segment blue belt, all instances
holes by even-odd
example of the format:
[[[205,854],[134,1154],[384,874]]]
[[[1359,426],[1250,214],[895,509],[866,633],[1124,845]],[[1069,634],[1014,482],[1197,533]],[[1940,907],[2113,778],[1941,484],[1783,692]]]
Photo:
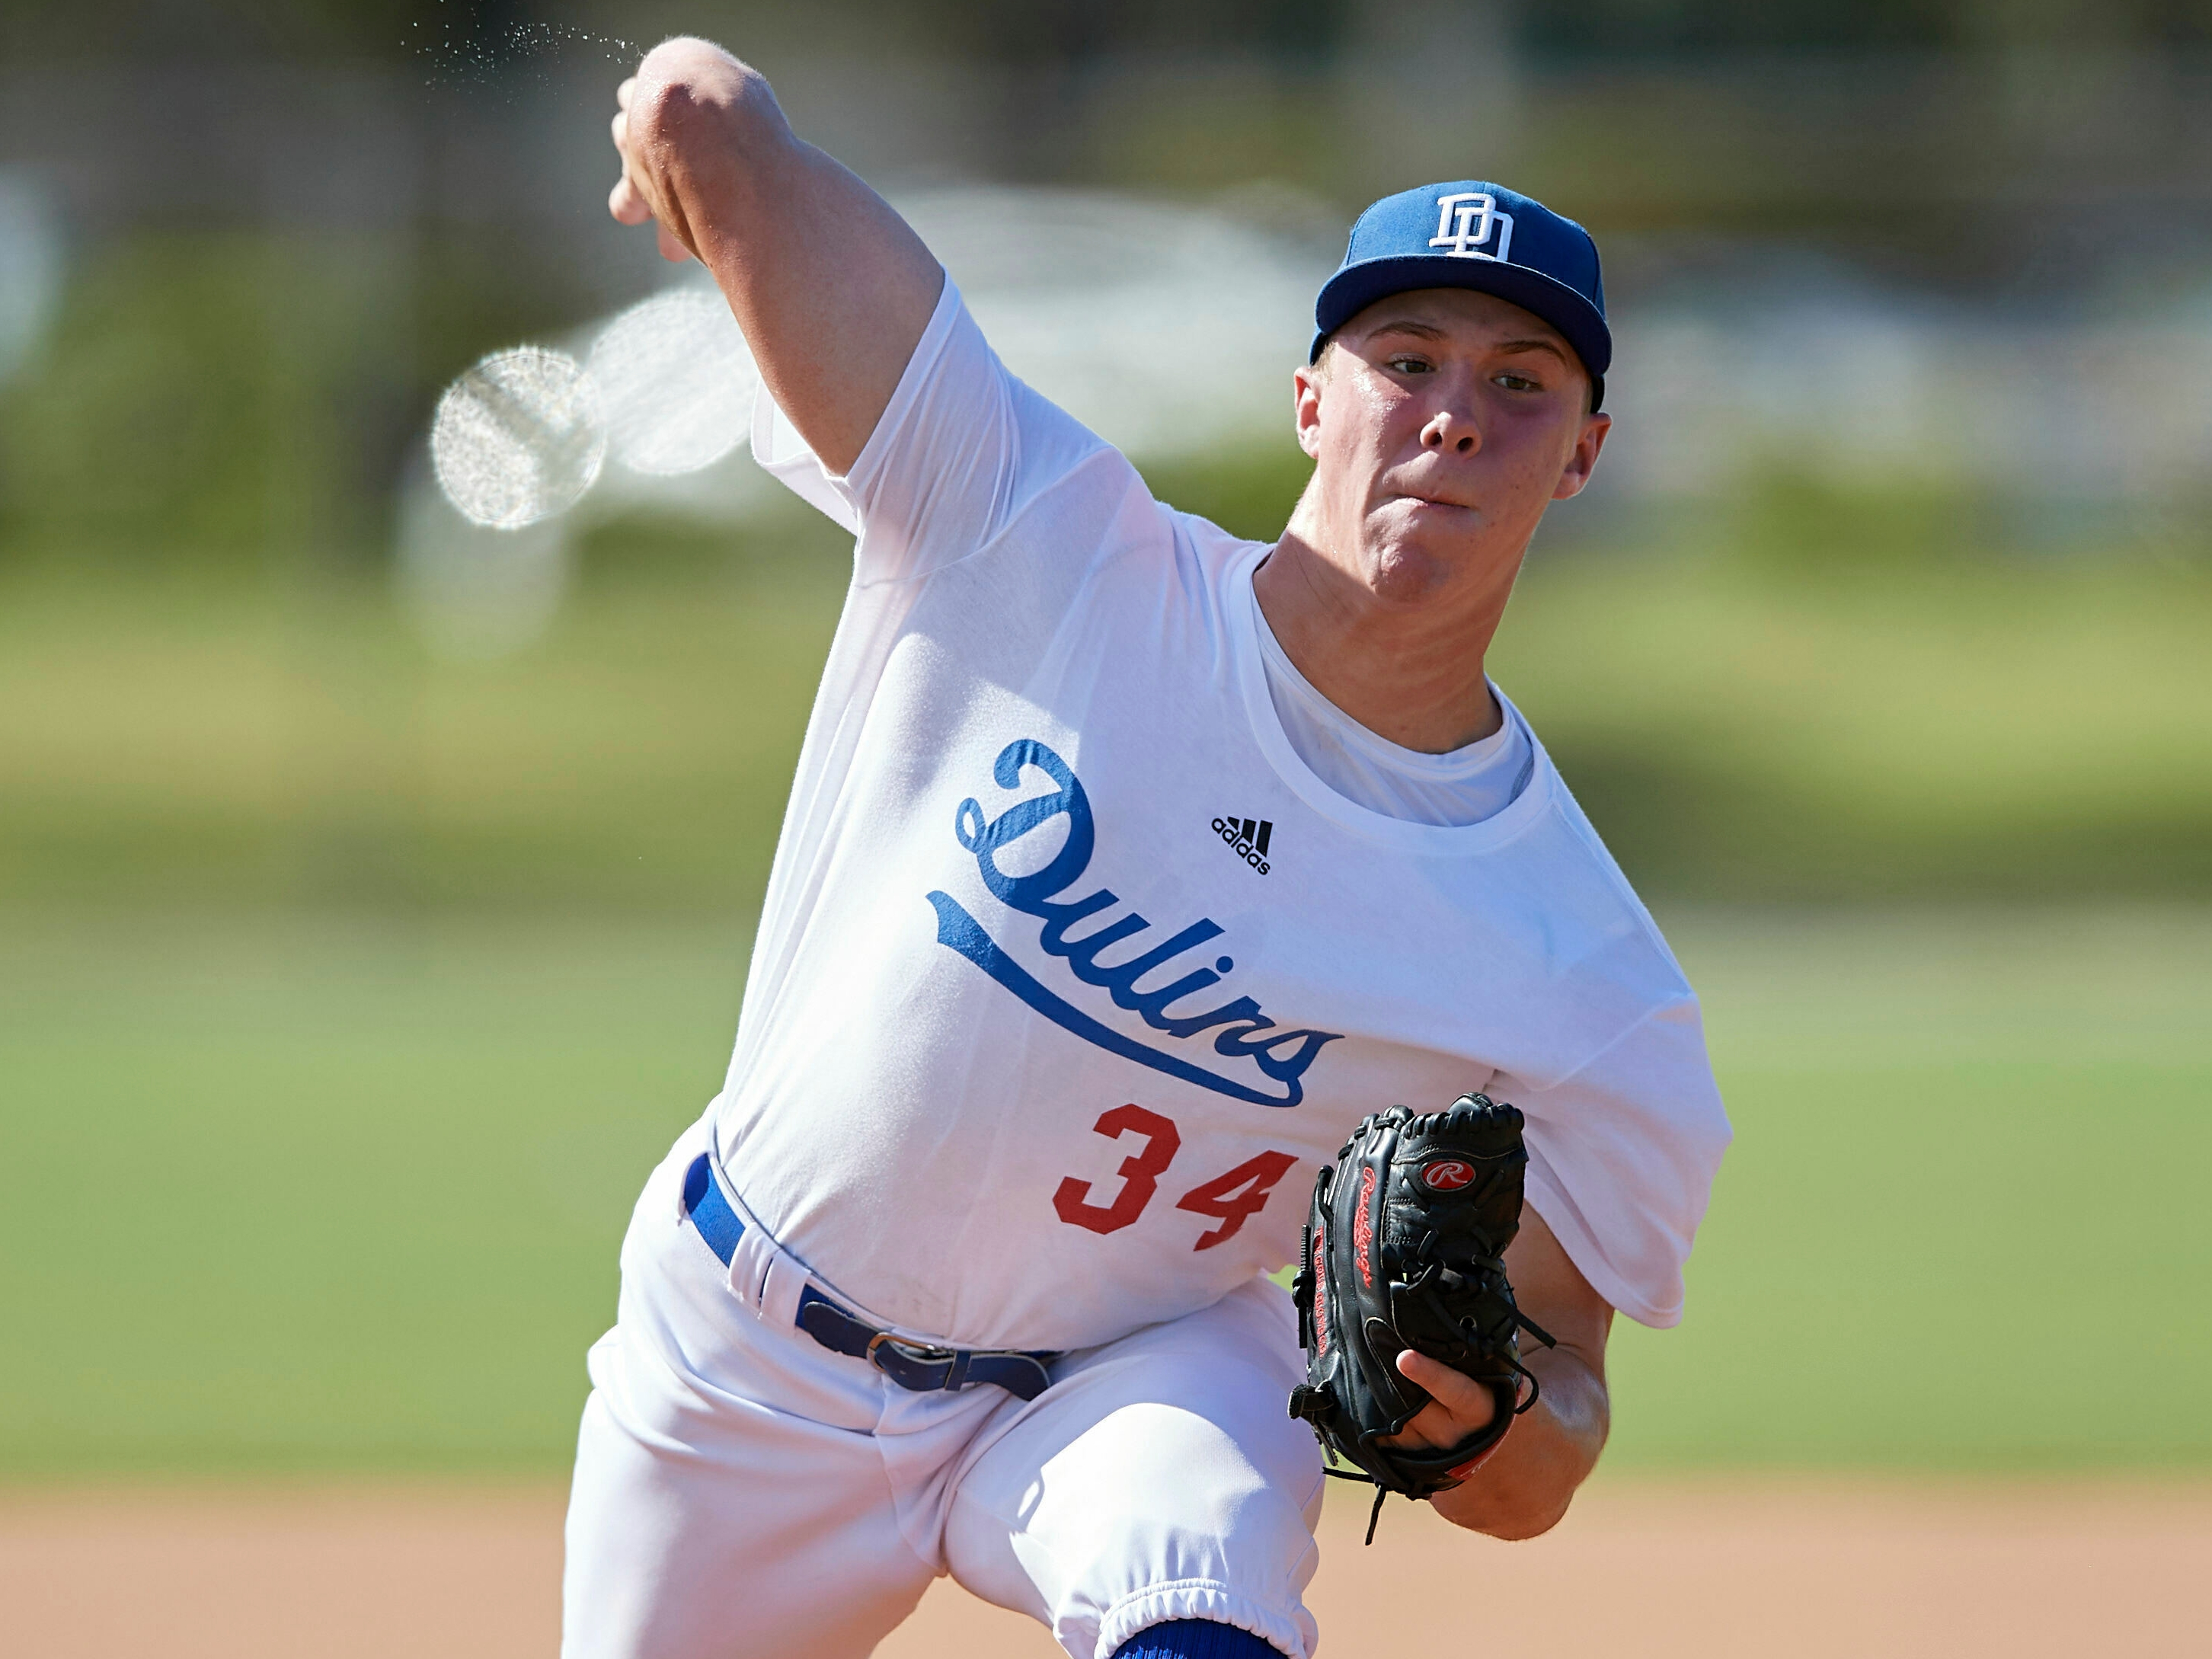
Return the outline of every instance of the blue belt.
[[[1035,1400],[1049,1384],[1048,1365],[1060,1356],[1056,1352],[964,1350],[915,1343],[870,1325],[809,1284],[800,1293],[796,1324],[826,1349],[870,1362],[896,1383],[911,1391],[956,1391],[977,1384],[996,1385],[1025,1401]],[[684,1210],[708,1248],[727,1267],[746,1228],[713,1179],[709,1155],[702,1152],[687,1169],[683,1190]]]

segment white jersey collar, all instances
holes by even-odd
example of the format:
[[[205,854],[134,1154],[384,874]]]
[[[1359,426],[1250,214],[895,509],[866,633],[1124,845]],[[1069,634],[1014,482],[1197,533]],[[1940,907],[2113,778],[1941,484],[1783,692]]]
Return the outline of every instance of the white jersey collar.
[[[1363,837],[1408,854],[1435,857],[1461,856],[1490,851],[1523,834],[1549,809],[1557,774],[1533,729],[1527,726],[1535,762],[1527,785],[1515,799],[1499,811],[1474,825],[1448,826],[1414,823],[1379,813],[1338,794],[1299,757],[1284,730],[1267,686],[1258,632],[1257,601],[1251,585],[1254,574],[1272,548],[1255,543],[1231,564],[1225,575],[1224,621],[1231,653],[1231,672],[1257,746],[1283,781],[1308,805],[1338,825]],[[1506,720],[1522,720],[1502,690],[1498,695]]]

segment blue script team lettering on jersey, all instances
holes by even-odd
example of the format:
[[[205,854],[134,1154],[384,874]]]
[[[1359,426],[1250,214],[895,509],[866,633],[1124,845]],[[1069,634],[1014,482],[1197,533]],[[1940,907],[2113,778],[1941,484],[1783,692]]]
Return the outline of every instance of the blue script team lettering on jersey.
[[[1036,768],[1058,787],[1048,794],[1025,798],[988,822],[973,797],[962,802],[955,822],[957,839],[975,856],[983,883],[1004,906],[1041,920],[1040,948],[1062,960],[1077,981],[1108,991],[1115,1006],[1136,1014],[1152,1030],[1182,1041],[1211,1030],[1215,1054],[1253,1061],[1279,1087],[1271,1092],[1219,1074],[1173,1054],[1127,1039],[1085,1015],[1030,977],[997,946],[986,929],[951,896],[933,890],[928,896],[939,913],[939,941],[959,951],[1038,1012],[1088,1042],[1235,1099],[1266,1105],[1296,1107],[1303,1098],[1301,1079],[1322,1046],[1344,1034],[1302,1030],[1281,1030],[1253,999],[1244,995],[1202,1012],[1170,1012],[1170,1006],[1218,984],[1236,965],[1229,956],[1139,992],[1137,981],[1224,933],[1221,926],[1205,917],[1154,945],[1147,936],[1152,924],[1133,909],[1110,921],[1100,919],[1120,903],[1115,893],[1102,887],[1080,898],[1060,897],[1083,878],[1093,850],[1096,826],[1082,785],[1061,758],[1041,743],[1025,739],[1008,745],[996,759],[994,775],[1002,789],[1018,788],[1024,767]],[[1064,817],[1065,838],[1048,865],[1029,875],[1010,876],[998,866],[999,850]],[[1105,950],[1133,940],[1137,952],[1109,967],[1100,961]],[[1069,931],[1080,922],[1090,926],[1079,937]]]
[[[815,1273],[882,1323],[962,1346],[1084,1348],[1206,1305],[1294,1255],[1310,1176],[1366,1112],[1401,1102],[1428,1109],[1480,1087],[1528,1115],[1528,1199],[1608,1302],[1650,1324],[1680,1316],[1681,1270],[1728,1130],[1706,1060],[1696,1002],[1668,951],[1539,747],[1520,793],[1481,823],[1452,825],[1386,817],[1337,793],[1300,759],[1271,702],[1250,574],[1267,550],[1157,502],[1124,457],[1003,370],[950,283],[892,400],[848,477],[829,477],[763,394],[753,437],[763,465],[857,534],[853,580],[808,729],[753,956],[736,1049],[713,1120],[722,1160],[756,1216]]]

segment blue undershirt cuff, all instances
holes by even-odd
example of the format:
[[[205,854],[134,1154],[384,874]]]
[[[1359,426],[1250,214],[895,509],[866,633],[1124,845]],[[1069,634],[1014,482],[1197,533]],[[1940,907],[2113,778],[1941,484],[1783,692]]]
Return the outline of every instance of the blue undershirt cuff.
[[[1144,1630],[1117,1649],[1112,1659],[1284,1659],[1279,1650],[1263,1639],[1239,1627],[1210,1620],[1176,1620],[1157,1624]]]

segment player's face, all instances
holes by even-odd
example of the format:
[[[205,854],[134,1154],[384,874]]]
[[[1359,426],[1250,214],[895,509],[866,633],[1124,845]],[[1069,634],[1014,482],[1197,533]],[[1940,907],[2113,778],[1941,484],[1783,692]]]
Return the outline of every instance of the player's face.
[[[1320,511],[1329,540],[1358,558],[1371,587],[1420,598],[1437,587],[1510,575],[1550,501],[1576,495],[1589,479],[1611,419],[1587,413],[1589,380],[1577,356],[1552,326],[1522,308],[1492,295],[1462,289],[1424,289],[1387,298],[1358,314],[1337,332],[1318,368],[1298,374],[1297,410],[1301,445],[1317,464],[1309,500]]]

